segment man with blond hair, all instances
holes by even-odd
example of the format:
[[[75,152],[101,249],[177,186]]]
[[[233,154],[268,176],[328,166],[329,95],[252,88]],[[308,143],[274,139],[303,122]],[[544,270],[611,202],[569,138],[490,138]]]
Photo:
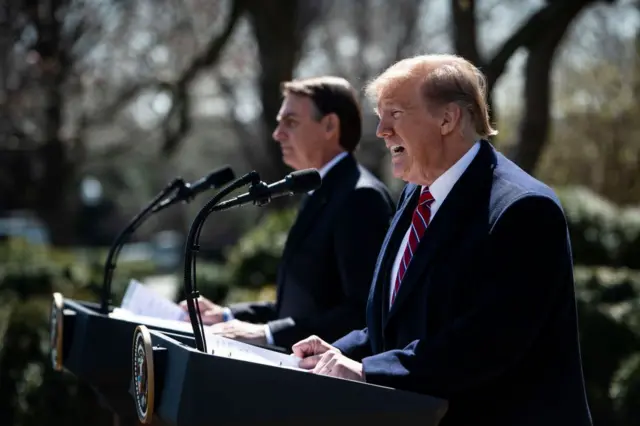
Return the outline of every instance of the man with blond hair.
[[[366,92],[375,103],[379,121],[377,135],[384,140],[391,154],[394,175],[407,182],[400,198],[396,214],[379,255],[367,308],[367,328],[349,333],[331,345],[314,335],[295,344],[292,351],[303,358],[301,366],[319,374],[356,380],[440,397],[449,400],[449,409],[441,424],[458,426],[591,425],[581,365],[571,249],[565,216],[554,192],[496,151],[486,139],[498,132],[490,125],[483,74],[473,65],[460,57],[448,55],[424,55],[397,62],[369,84]]]

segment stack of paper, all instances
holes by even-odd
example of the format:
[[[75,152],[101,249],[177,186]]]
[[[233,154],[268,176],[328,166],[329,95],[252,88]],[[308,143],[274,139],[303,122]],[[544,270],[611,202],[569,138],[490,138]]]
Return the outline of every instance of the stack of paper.
[[[125,294],[120,308],[115,308],[110,316],[148,325],[186,332],[193,332],[192,326],[188,319],[188,314],[177,304],[161,296],[156,292],[135,280],[131,280]],[[208,354],[267,365],[298,369],[302,371],[306,371],[298,367],[300,359],[294,356],[258,347],[213,334],[210,327],[204,326],[205,336]]]
[[[136,280],[131,279],[122,301],[121,308],[133,314],[165,319],[185,321],[184,320],[188,319],[188,314],[178,305],[172,301],[161,296],[156,292]]]
[[[297,369],[305,371],[299,368],[300,358],[263,348],[258,347],[241,342],[216,335],[205,329],[205,335],[208,352],[213,355],[268,365]]]

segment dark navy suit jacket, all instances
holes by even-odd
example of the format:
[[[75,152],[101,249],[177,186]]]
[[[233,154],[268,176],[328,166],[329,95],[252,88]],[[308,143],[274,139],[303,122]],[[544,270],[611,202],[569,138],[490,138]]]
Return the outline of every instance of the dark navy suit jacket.
[[[476,157],[451,190],[428,227],[407,270],[393,306],[389,311],[390,271],[417,202],[419,187],[407,184],[401,196],[398,209],[378,258],[367,306],[367,328],[352,332],[333,344],[346,355],[361,362],[367,382],[440,397],[449,400],[449,408],[441,425],[544,426],[591,426],[590,413],[586,399],[580,354],[572,259],[566,219],[559,202],[552,190],[526,173],[498,152],[487,141],[482,141]]]

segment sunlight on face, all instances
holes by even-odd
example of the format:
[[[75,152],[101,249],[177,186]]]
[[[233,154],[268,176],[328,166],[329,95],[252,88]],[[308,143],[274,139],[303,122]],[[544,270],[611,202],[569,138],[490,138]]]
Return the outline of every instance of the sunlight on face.
[[[312,167],[314,159],[322,148],[322,130],[321,123],[316,120],[316,111],[310,98],[293,94],[286,94],[277,117],[278,124],[272,136],[280,145],[284,163],[296,170]]]
[[[379,122],[376,133],[378,137],[383,138],[391,154],[393,175],[407,182],[425,185],[430,184],[429,169],[432,164],[437,161],[440,154],[441,137],[439,120],[430,113],[420,90],[420,84],[412,80],[408,80],[402,84],[395,84],[380,93],[376,110],[379,117]]]

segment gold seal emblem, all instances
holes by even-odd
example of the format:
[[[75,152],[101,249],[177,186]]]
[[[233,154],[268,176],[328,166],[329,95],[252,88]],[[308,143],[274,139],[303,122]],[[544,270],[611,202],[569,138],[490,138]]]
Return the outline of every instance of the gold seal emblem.
[[[50,357],[53,369],[60,372],[63,368],[63,321],[64,317],[63,313],[64,309],[64,299],[61,293],[55,292],[52,296],[52,300],[50,316]]]
[[[144,424],[151,423],[154,409],[154,390],[155,382],[154,377],[153,350],[151,336],[146,326],[138,325],[134,333],[133,346],[133,368],[132,375],[134,396],[137,414],[140,420]]]

